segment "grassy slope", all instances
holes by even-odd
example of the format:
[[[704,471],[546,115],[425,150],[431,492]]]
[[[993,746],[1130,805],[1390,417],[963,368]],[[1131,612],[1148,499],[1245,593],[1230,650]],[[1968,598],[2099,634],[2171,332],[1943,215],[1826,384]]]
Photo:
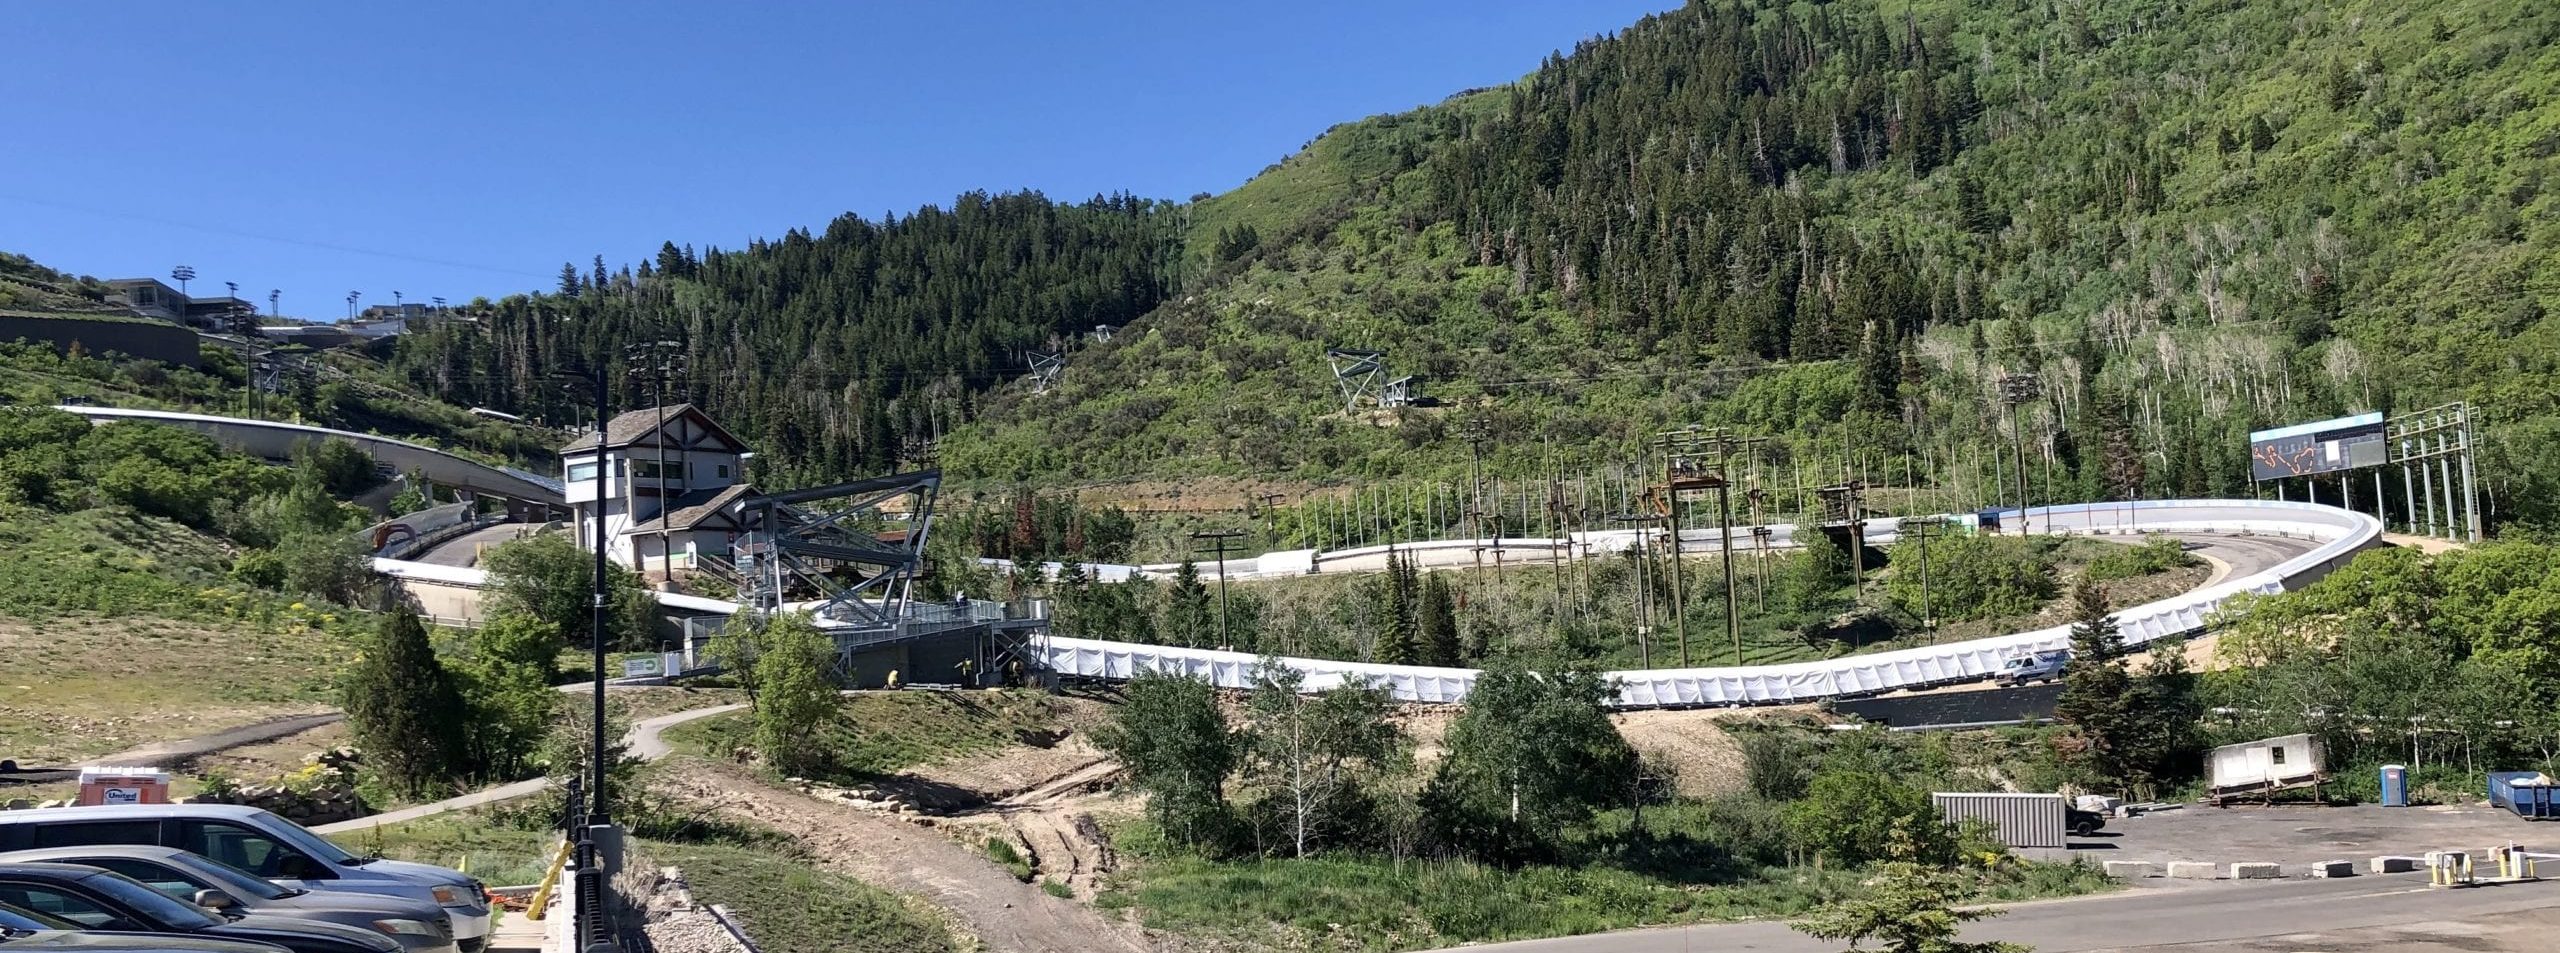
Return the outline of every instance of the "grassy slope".
[[[890,893],[848,877],[816,871],[791,856],[788,844],[745,847],[722,844],[682,844],[640,840],[634,845],[656,863],[681,867],[698,901],[726,905],[743,920],[750,936],[764,949],[776,953],[930,953],[959,949],[958,943],[942,925]],[[553,832],[529,830],[486,815],[470,814],[427,819],[335,838],[350,850],[461,868],[495,885],[529,884],[540,880],[557,840]]]
[[[989,751],[1020,743],[1027,734],[1051,729],[1059,705],[1038,692],[1009,691],[1001,692],[927,692],[857,693],[844,699],[842,717],[809,741],[834,754],[836,769],[820,777],[849,780]],[[714,757],[752,747],[753,720],[744,712],[701,719],[669,729],[668,740],[683,750]]]
[[[31,764],[99,754],[160,740],[194,735],[328,705],[331,675],[352,650],[349,621],[227,586],[221,574],[229,558],[214,541],[170,522],[103,508],[58,515],[0,506],[0,542],[8,545],[12,558],[0,562],[0,656],[10,659],[0,693],[0,752]]]
[[[2267,406],[2269,416],[2466,396],[2493,402],[2501,419],[2544,428],[2560,403],[2551,314],[2560,313],[2559,218],[2543,181],[2560,153],[2560,46],[2542,45],[2560,12],[2511,0],[2469,0],[2420,8],[2376,0],[2131,5],[2089,10],[2091,44],[2075,48],[2076,24],[1984,0],[1933,0],[1916,11],[1955,20],[1960,54],[1983,63],[1987,139],[1926,180],[1892,168],[1809,182],[1860,233],[1898,233],[1951,262],[1998,258],[1997,293],[2052,342],[2093,326],[2125,353],[2110,375],[2195,388],[2210,408]],[[1423,419],[1400,430],[1342,420],[1320,349],[1327,343],[1387,347],[1398,372],[1429,372],[1440,395],[1463,404],[1488,397],[1560,444],[1625,448],[1663,422],[1728,422],[1801,435],[1804,451],[1823,455],[1847,383],[1845,367],[1801,367],[1751,379],[1650,356],[1647,344],[1600,337],[1548,295],[1513,301],[1518,317],[1497,321],[1485,303],[1508,295],[1508,270],[1468,265],[1448,224],[1400,221],[1392,188],[1363,195],[1328,229],[1170,304],[1111,343],[1084,351],[1051,395],[1008,394],[944,445],[953,470],[1005,478],[1067,481],[1209,474],[1289,474],[1312,482],[1458,472],[1466,449]],[[1200,204],[1194,254],[1227,222],[1308,220],[1317,210],[1261,196],[1294,194],[1329,203],[1339,190],[1295,184],[1367,181],[1353,158],[1379,140],[1379,119],[1343,126],[1234,193]],[[2142,109],[2133,136],[2171,157],[2165,208],[2146,217],[2072,197],[2108,156],[2127,102]],[[1952,327],[1923,347],[1940,372],[1924,405],[1949,428],[1982,430],[1981,364]],[[2293,356],[2266,316],[2296,309],[2313,266],[2335,270],[2351,291],[2340,339]],[[1952,180],[1972,174],[2015,222],[1984,247],[1953,227]],[[2218,154],[2210,131],[2255,118],[2274,125],[2275,147],[2254,156]],[[2329,106],[2321,68],[2343,61],[2367,91],[2343,110]],[[1544,449],[1520,438],[1497,450],[1496,467],[1532,468]],[[2500,203],[2517,213],[2513,234],[2491,235]]]

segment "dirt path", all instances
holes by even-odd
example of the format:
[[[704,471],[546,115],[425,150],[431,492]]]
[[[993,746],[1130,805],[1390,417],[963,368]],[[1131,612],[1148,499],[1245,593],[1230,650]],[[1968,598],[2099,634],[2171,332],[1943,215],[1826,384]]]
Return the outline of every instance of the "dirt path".
[[[981,855],[937,833],[879,813],[823,801],[743,775],[739,769],[698,759],[683,759],[684,770],[672,773],[661,785],[666,794],[795,834],[823,865],[890,889],[918,895],[949,911],[991,950],[1001,953],[1082,953],[1086,951],[1147,951],[1149,946],[1136,929],[1111,922],[1078,901],[1049,896],[1034,884],[1023,883]]]

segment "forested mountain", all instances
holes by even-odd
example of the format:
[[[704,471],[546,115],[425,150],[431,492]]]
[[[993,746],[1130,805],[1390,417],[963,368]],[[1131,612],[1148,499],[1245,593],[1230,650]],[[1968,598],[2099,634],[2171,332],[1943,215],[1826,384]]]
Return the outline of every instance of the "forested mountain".
[[[2245,430],[2356,409],[2402,410],[2468,397],[2489,425],[2484,495],[2502,516],[2541,518],[2560,495],[2559,267],[2549,178],[2560,156],[2560,9],[2530,0],[2241,0],[1710,1],[1658,15],[1549,59],[1520,82],[1337,127],[1233,192],[1176,206],[1117,197],[1069,207],[1032,195],[991,197],[700,256],[670,244],[633,274],[569,267],[557,292],[500,301],[479,325],[405,341],[399,363],[420,383],[475,402],[568,415],[571,401],[540,373],[604,343],[680,335],[692,357],[683,390],[781,457],[783,480],[837,479],[880,467],[926,438],[960,478],[1052,483],[1208,475],[1290,476],[1311,483],[1450,480],[1468,458],[1457,420],[1487,418],[1492,469],[1519,474],[1635,450],[1664,426],[1722,424],[1767,436],[1764,467],[1933,483],[1957,505],[1985,497],[2012,434],[1995,381],[2017,371],[2041,375],[2039,398],[2020,409],[2039,498],[2245,492]],[[1421,373],[1441,407],[1345,415],[1324,347],[1381,348],[1393,374]],[[1021,382],[1024,350],[1054,344],[1070,354],[1058,385],[1038,394]],[[1112,341],[1085,344],[1081,331],[1122,324]]]
[[[963,195],[951,206],[873,220],[845,214],[816,236],[798,229],[734,252],[664,245],[654,260],[610,272],[600,256],[588,270],[566,265],[554,293],[510,297],[483,307],[476,319],[402,337],[395,364],[421,388],[463,402],[523,410],[566,425],[592,419],[588,391],[550,376],[557,370],[586,368],[606,355],[616,404],[637,407],[656,399],[655,360],[628,352],[635,342],[673,340],[684,346],[663,393],[706,405],[727,425],[763,445],[758,478],[776,483],[818,483],[883,472],[930,438],[975,415],[975,394],[1022,373],[1026,352],[1055,347],[1101,324],[1127,324],[1162,301],[1179,236],[1166,206],[1120,195],[1069,205],[1028,194]]]
[[[1305,183],[1277,195],[1248,186],[1199,205],[1190,245],[1214,269],[1206,286],[1076,360],[1050,394],[1007,393],[948,453],[962,469],[1033,478],[1287,471],[1313,479],[1452,476],[1467,454],[1449,419],[1481,410],[1497,425],[1496,466],[1531,471],[1562,450],[1634,451],[1657,427],[1724,424],[1771,437],[1767,465],[1919,478],[1978,499],[2012,437],[1995,392],[2000,375],[2038,371],[2043,385],[2024,422],[2040,498],[2245,492],[2245,430],[2354,409],[2404,410],[2467,396],[2490,422],[2489,499],[2507,516],[2554,500],[2553,306],[2560,303],[2548,177],[2560,152],[2560,8],[2507,0],[2414,5],[2346,0],[2187,0],[2111,4],[1998,1],[1851,3],[1700,2],[1579,46],[1513,86],[1339,128],[1263,177]],[[1395,373],[1424,373],[1450,409],[1346,420],[1321,347],[1379,347]]]

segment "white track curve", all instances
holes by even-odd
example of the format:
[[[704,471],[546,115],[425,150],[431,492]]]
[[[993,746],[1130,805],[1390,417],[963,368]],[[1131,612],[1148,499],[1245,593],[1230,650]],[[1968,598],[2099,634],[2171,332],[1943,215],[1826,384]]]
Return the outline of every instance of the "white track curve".
[[[287,459],[297,444],[333,438],[344,439],[361,448],[381,464],[401,472],[417,471],[438,485],[466,488],[504,498],[551,505],[564,505],[560,480],[511,468],[494,466],[424,445],[377,435],[299,424],[214,415],[144,409],[64,405],[54,409],[88,418],[94,423],[138,420],[197,430],[234,449],[270,459]]]
[[[2278,593],[2308,584],[2380,541],[2383,526],[2370,515],[2308,503],[2205,499],[2038,507],[2030,513],[2035,532],[2106,535],[2156,533],[2245,534],[2315,540],[2318,546],[2270,568],[2113,613],[2130,646],[2201,630],[2215,611],[2237,597]],[[1929,647],[1786,664],[1619,671],[1605,674],[1619,686],[1618,707],[1639,708],[1799,703],[1988,678],[2013,654],[2068,646],[2068,625]],[[1198,676],[1226,688],[1248,688],[1260,657],[1249,653],[1050,636],[1035,645],[1050,669],[1062,676],[1117,680],[1150,670]],[[1435,703],[1459,702],[1474,683],[1478,670],[1282,657],[1278,661],[1307,673],[1306,687],[1315,691],[1354,680],[1383,685],[1400,701]],[[376,559],[376,569],[388,575],[469,585],[486,583],[483,571]],[[1451,540],[1399,545],[1397,551],[1424,555],[1428,566],[1471,563],[1476,540]],[[1635,539],[1632,532],[1589,534],[1571,542],[1580,555],[1621,551]],[[696,611],[735,612],[736,604],[661,593],[660,601]],[[1386,552],[1386,546],[1327,554],[1325,563]],[[1894,536],[1883,520],[1873,521],[1869,541],[1889,544]],[[1700,552],[1699,535],[1689,534],[1682,549]],[[1564,550],[1559,541],[1524,548]],[[1312,564],[1296,554],[1275,554],[1302,565]]]
[[[2276,593],[2312,582],[2380,540],[2383,526],[2369,515],[2313,504],[2269,501],[2207,500],[2068,505],[2031,510],[2035,531],[2088,534],[2168,532],[2271,535],[2318,540],[2319,546],[2274,567],[2113,614],[2129,646],[2201,630],[2214,611],[2238,596]],[[2068,625],[1950,644],[1799,663],[1607,672],[1619,687],[1618,706],[1630,708],[1797,703],[1986,678],[2013,654],[2068,646]],[[1120,680],[1148,670],[1186,674],[1232,688],[1249,688],[1258,657],[1249,653],[1146,645],[1055,636],[1044,647],[1048,666],[1060,675]],[[1310,690],[1358,679],[1387,687],[1400,701],[1453,702],[1463,699],[1478,673],[1472,669],[1390,665],[1283,657],[1280,661],[1307,673]],[[1401,544],[1398,551],[1420,553],[1461,552],[1471,561],[1475,540]],[[1869,541],[1890,542],[1893,536],[1879,522]],[[1584,551],[1611,551],[1601,540],[1591,539]],[[1696,536],[1688,537],[1682,549],[1698,551]]]

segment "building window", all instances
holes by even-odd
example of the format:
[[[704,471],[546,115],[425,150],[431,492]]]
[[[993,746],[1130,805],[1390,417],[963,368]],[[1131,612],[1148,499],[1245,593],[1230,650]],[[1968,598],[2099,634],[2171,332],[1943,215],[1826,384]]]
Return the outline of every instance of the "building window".
[[[717,477],[724,479],[730,477],[730,467],[725,464],[717,465]]]
[[[2285,748],[2279,746],[2272,749],[2272,763],[2276,765],[2282,765],[2286,763],[2286,755]]]
[[[575,482],[590,481],[596,478],[599,468],[596,463],[590,462],[569,465],[565,479],[569,482]]]

